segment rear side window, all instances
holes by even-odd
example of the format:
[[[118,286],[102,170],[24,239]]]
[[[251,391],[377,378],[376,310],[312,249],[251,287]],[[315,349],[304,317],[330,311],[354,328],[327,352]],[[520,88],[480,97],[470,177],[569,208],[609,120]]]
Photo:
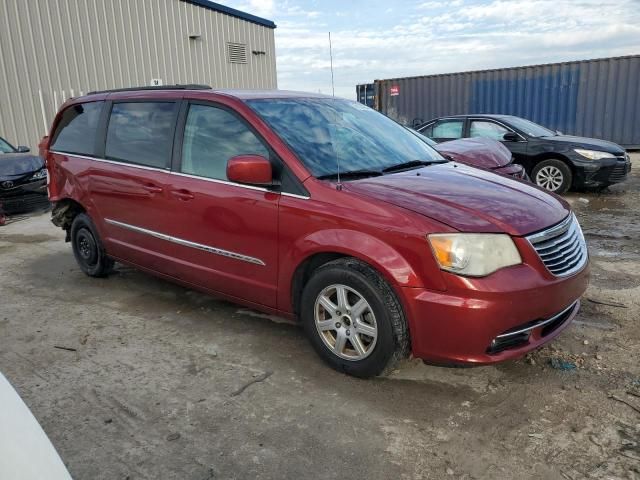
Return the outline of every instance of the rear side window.
[[[252,154],[261,155],[269,159],[269,151],[245,123],[228,111],[217,107],[198,105],[191,105],[186,119],[183,142],[181,172],[214,179],[227,180],[226,169],[228,160],[236,155]]]
[[[62,117],[53,134],[50,149],[62,152],[89,155],[93,155],[95,147],[97,128],[102,107],[104,102],[100,101],[74,105],[68,108],[62,113]]]
[[[105,150],[105,158],[133,164],[159,168],[169,168],[177,109],[176,102],[131,102],[129,103],[113,103],[107,130]]]

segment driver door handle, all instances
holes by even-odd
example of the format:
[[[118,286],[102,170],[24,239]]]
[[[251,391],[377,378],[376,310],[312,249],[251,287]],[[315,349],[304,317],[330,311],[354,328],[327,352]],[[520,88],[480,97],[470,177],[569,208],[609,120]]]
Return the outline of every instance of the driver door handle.
[[[163,190],[163,188],[157,185],[150,183],[146,184],[144,184],[142,188],[147,191],[151,193],[161,193]]]
[[[193,193],[185,189],[180,189],[176,190],[173,190],[169,193],[173,196],[180,200],[184,201],[188,201],[193,199],[194,197]]]

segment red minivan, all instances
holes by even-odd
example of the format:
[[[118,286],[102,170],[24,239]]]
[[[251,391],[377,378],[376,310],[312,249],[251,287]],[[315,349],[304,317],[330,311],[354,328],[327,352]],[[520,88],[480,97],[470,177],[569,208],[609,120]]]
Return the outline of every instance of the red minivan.
[[[521,356],[557,336],[573,320],[588,282],[588,253],[579,223],[564,200],[527,183],[449,161],[399,124],[357,102],[314,94],[279,91],[214,90],[200,85],[98,92],[66,101],[55,119],[49,136],[41,142],[41,155],[46,159],[54,223],[64,229],[80,268],[90,276],[106,276],[116,260],[171,280],[262,311],[300,320],[317,352],[335,369],[361,377],[378,375],[409,354],[436,364],[488,364]]]

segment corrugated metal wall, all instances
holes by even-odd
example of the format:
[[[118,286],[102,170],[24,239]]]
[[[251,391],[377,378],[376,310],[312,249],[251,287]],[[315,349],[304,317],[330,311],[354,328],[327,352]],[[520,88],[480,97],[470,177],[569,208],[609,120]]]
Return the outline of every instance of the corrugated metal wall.
[[[161,78],[164,85],[180,83],[202,83],[221,88],[276,88],[276,72],[274,34],[273,29],[232,16],[177,0],[0,0],[0,135],[12,143],[35,147],[48,128],[59,105],[67,98],[90,91],[150,84],[151,79]],[[247,64],[232,64],[227,61],[226,42],[247,44]],[[200,35],[199,39],[189,39],[189,35]],[[266,54],[251,54],[255,50]]]
[[[609,140],[628,147],[640,148],[640,55],[493,70],[382,80],[375,81],[379,110],[406,125],[411,125],[416,118],[425,121],[439,116],[483,113],[510,114],[523,117],[563,133]]]

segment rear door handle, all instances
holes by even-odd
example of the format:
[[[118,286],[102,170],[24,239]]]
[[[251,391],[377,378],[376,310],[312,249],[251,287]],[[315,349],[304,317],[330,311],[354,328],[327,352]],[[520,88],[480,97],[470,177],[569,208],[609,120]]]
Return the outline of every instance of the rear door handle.
[[[181,189],[177,190],[172,190],[171,193],[172,195],[180,200],[185,201],[191,200],[195,197],[194,196],[191,192],[185,189]]]
[[[151,193],[161,193],[163,190],[163,188],[157,185],[153,184],[144,184],[143,187],[143,189]]]

